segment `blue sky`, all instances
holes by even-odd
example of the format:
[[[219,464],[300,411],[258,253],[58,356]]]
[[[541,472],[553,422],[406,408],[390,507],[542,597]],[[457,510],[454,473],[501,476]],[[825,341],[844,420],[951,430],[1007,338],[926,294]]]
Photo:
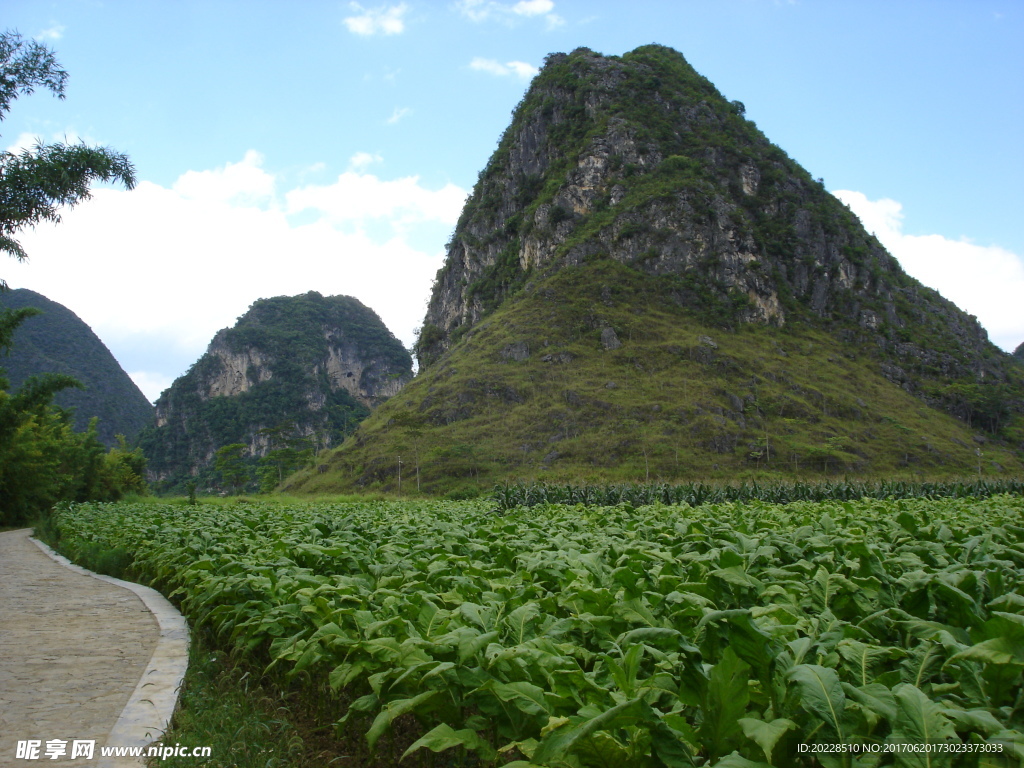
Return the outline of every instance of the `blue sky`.
[[[1024,0],[893,1],[769,0],[574,2],[563,0],[459,0],[451,2],[294,2],[6,0],[3,27],[49,44],[70,77],[65,101],[41,92],[18,100],[0,127],[2,149],[69,137],[116,148],[132,157],[141,182],[136,190],[102,189],[58,224],[23,233],[30,263],[3,262],[0,276],[65,304],[90,324],[151,399],[198,358],[217,329],[228,326],[257,298],[310,291],[354,295],[373,308],[408,346],[423,315],[431,281],[464,200],[545,54],[584,46],[616,56],[651,41],[674,47],[727,96],[745,102],[748,118],[857,212],[911,273],[981,319],[996,344],[1011,350],[1024,339],[1024,184]]]

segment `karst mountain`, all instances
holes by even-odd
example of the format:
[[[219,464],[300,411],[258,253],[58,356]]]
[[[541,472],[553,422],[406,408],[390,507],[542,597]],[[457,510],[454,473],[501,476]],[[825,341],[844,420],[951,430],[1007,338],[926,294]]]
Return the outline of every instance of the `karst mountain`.
[[[839,475],[927,477],[1021,471],[1023,370],[992,343],[976,319],[909,276],[848,208],[746,118],[743,103],[727,99],[677,51],[653,44],[616,57],[584,49],[547,57],[468,199],[437,275],[416,347],[419,375],[313,470],[291,480],[294,490],[385,489],[475,492],[504,480],[661,481]]]
[[[376,406],[401,390],[412,377],[412,357],[373,311],[351,296],[326,296],[313,291],[300,296],[258,299],[233,327],[218,331],[205,354],[156,401],[156,422],[141,433],[140,444],[149,462],[150,481],[158,491],[181,491],[191,482],[204,491],[224,487],[216,466],[217,451],[229,445],[242,446],[238,457],[249,466],[248,475],[255,478],[260,468],[274,481],[321,451],[339,444]]]

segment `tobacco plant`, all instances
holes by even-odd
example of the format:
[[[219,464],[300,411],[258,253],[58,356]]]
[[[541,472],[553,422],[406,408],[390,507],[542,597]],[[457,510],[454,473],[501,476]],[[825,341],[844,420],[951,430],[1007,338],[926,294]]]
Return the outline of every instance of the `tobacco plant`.
[[[363,728],[371,749],[398,719],[416,718],[423,734],[406,753],[429,750],[475,765],[640,768],[691,766],[754,768],[766,766],[1012,766],[1024,763],[1024,556],[1021,496],[981,498],[685,505],[539,505],[496,512],[491,501],[170,507],[153,504],[73,505],[58,514],[63,537],[127,550],[137,573],[177,601],[194,625],[207,625],[234,651],[266,661],[268,673],[321,682],[349,706],[338,728]]]

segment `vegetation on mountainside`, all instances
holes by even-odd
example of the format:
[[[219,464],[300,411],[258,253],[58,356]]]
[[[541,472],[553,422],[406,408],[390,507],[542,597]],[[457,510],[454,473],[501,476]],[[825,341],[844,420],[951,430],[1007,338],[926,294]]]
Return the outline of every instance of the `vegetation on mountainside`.
[[[877,347],[888,378],[928,403],[991,435],[1023,445],[1024,383],[1006,356],[989,343],[975,320],[908,276],[842,203],[744,117],[743,105],[726,100],[708,80],[693,70],[679,52],[650,44],[618,57],[602,57],[582,47],[570,54],[553,54],[526,94],[466,204],[451,242],[466,252],[448,260],[438,274],[430,310],[416,345],[422,369],[426,370],[482,320],[541,275],[523,261],[527,241],[557,246],[542,271],[609,256],[668,281],[695,321],[715,329],[735,330],[749,321],[760,300],[776,301],[788,329],[823,331],[859,347]],[[721,252],[742,243],[737,263],[724,266]],[[596,169],[594,179],[579,181],[583,166]],[[462,282],[451,280],[452,270],[463,270]]]
[[[69,309],[33,291],[18,289],[0,293],[0,310],[33,307],[40,309],[40,313],[26,320],[15,332],[11,352],[0,364],[4,368],[11,387],[15,389],[31,377],[49,373],[68,375],[82,383],[83,387],[66,389],[55,394],[54,403],[73,413],[73,423],[76,430],[85,432],[92,417],[98,417],[97,433],[101,442],[109,448],[117,446],[117,435],[122,434],[132,443],[142,428],[151,422],[155,410],[96,334]]]
[[[456,352],[421,373],[398,397],[381,406],[341,449],[320,460],[320,468],[296,475],[286,486],[297,492],[397,490],[400,465],[404,492],[481,493],[505,479],[535,479],[553,482],[611,482],[809,478],[840,476],[909,478],[1017,474],[1023,466],[1014,452],[898,388],[879,374],[879,350],[868,343],[841,343],[823,331],[806,327],[781,329],[748,324],[729,330],[700,323],[680,300],[673,279],[652,276],[609,259],[599,259],[534,282],[462,338]],[[605,348],[610,331],[619,347]]]
[[[235,658],[265,669],[260,683],[295,693],[322,735],[335,723],[339,753],[361,765],[429,764],[561,768],[617,768],[917,765],[1020,766],[1024,761],[1024,610],[1020,519],[1024,506],[1020,495],[982,499],[863,500],[854,502],[683,506],[544,506],[495,514],[489,501],[173,507],[153,504],[74,505],[60,511],[55,522],[65,550],[125,552],[128,572],[177,598],[191,623]]]
[[[772,210],[779,203],[793,208],[800,198],[791,180],[825,189],[779,147],[771,143],[739,109],[720,94],[713,84],[690,67],[681,54],[663,46],[648,44],[620,57],[607,57],[633,66],[622,69],[626,80],[611,90],[599,83],[606,72],[585,62],[592,52],[584,47],[566,56],[552,56],[512,115],[513,119],[479,178],[456,227],[457,235],[473,220],[496,221],[503,188],[511,177],[520,189],[519,210],[489,235],[497,242],[530,234],[536,227],[536,213],[541,206],[551,205],[593,140],[607,134],[611,120],[628,123],[643,154],[660,155],[661,161],[648,167],[624,164],[619,156],[612,156],[613,171],[607,182],[609,191],[588,214],[577,214],[556,206],[549,217],[549,227],[574,218],[573,232],[558,249],[561,256],[605,230],[617,228],[615,237],[623,241],[651,228],[643,220],[658,201],[684,199],[702,218],[713,218],[716,198],[740,200],[743,204],[742,228],[750,231],[766,254],[783,256],[792,253],[795,239],[790,211]],[[497,262],[467,288],[490,312],[522,286],[530,275],[518,266],[519,241],[512,241]],[[551,126],[546,138],[553,161],[542,177],[531,177],[511,164],[512,144],[528,122],[539,120],[544,124]],[[862,231],[856,217],[839,201],[827,193],[820,196],[813,212],[815,221],[832,230],[843,228],[851,239],[850,250],[859,262],[877,241]],[[713,302],[727,304],[715,310],[714,324],[735,325],[746,301],[731,301],[726,287],[708,280],[709,275],[696,272],[687,277]],[[743,162],[753,162],[763,171],[755,196],[737,194],[735,175]],[[694,130],[679,131],[679,115],[696,109],[701,115]],[[787,296],[786,310],[796,318],[810,319],[806,307]],[[610,186],[619,185],[621,200],[609,205]],[[610,101],[596,110],[589,106],[597,95]],[[894,277],[904,276],[897,266]]]
[[[158,479],[154,486],[163,491],[182,490],[186,482],[196,481],[201,489],[219,488],[213,457],[224,445],[243,444],[247,475],[240,488],[272,487],[271,478],[276,474],[279,479],[308,461],[308,455],[340,442],[367,416],[370,410],[337,382],[331,381],[327,366],[330,345],[350,347],[368,366],[372,360],[379,369],[392,371],[394,376],[411,377],[411,355],[389,331],[377,315],[353,297],[340,296],[325,297],[313,291],[303,295],[257,300],[232,328],[220,332],[206,354],[158,400],[157,409],[165,424],[145,429],[138,440],[150,463],[150,470]],[[249,389],[230,396],[208,396],[208,384],[222,373],[222,359],[211,351],[215,345],[242,356],[255,349],[264,360],[265,370],[249,369]]]

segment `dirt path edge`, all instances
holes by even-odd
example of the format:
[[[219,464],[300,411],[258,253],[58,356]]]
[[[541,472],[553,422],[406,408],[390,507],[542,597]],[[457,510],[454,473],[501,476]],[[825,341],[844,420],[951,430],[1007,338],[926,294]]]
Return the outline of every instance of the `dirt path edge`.
[[[92,572],[73,563],[37,539],[29,537],[50,558],[72,571],[130,590],[139,597],[158,622],[160,634],[148,665],[108,737],[106,746],[125,747],[144,747],[160,740],[167,729],[175,709],[188,663],[190,638],[187,622],[177,609],[162,595],[152,588]],[[145,766],[145,759],[133,760],[121,758],[107,763],[110,768],[134,765]],[[104,768],[102,758],[97,768]]]

